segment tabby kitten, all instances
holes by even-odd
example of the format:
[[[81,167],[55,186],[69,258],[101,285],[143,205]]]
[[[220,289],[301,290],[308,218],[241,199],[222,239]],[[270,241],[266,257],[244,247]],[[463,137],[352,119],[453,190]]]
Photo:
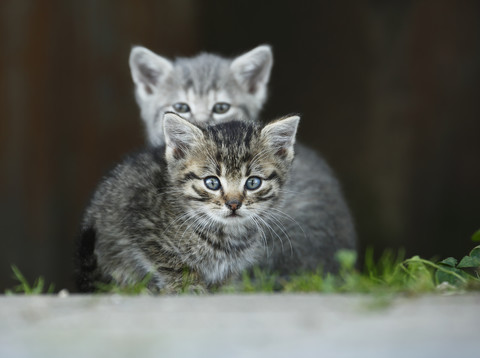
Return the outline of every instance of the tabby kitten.
[[[84,216],[77,254],[77,283],[80,291],[93,291],[97,282],[113,282],[121,286],[139,282],[150,273],[149,290],[156,292],[176,292],[182,289],[185,269],[190,273],[191,287],[207,289],[220,284],[230,277],[257,262],[265,244],[265,227],[272,218],[272,213],[281,202],[282,193],[294,155],[293,146],[299,118],[294,116],[278,120],[265,126],[241,121],[234,121],[201,128],[172,113],[167,113],[162,120],[166,145],[143,151],[128,158],[120,164],[100,183]]]
[[[179,113],[193,123],[201,124],[227,121],[240,116],[246,121],[257,121],[259,112],[265,102],[273,57],[269,46],[260,46],[232,60],[205,53],[192,58],[179,58],[172,62],[142,47],[133,47],[130,57],[130,66],[135,87],[137,101],[141,111],[141,115],[146,125],[149,142],[153,145],[164,142],[161,123],[162,113],[169,110]],[[259,264],[264,269],[274,271],[285,276],[301,271],[311,271],[321,267],[326,271],[335,271],[338,265],[334,257],[337,249],[356,249],[356,235],[352,218],[342,193],[340,185],[326,162],[312,150],[300,144],[296,144],[294,161],[289,182],[285,184],[284,204],[274,208],[275,218],[267,232],[267,245]]]

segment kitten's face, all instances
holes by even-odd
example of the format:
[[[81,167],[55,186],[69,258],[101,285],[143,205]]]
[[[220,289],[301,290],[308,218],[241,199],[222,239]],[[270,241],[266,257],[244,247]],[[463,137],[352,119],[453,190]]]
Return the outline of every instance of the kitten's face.
[[[247,223],[262,224],[271,209],[281,197],[281,189],[286,179],[293,156],[293,144],[299,117],[292,117],[277,121],[262,128],[254,124],[237,121],[212,126],[202,130],[172,114],[167,114],[165,126],[167,142],[167,159],[172,184],[178,183],[177,190],[186,211],[192,215],[226,226],[239,226]]]
[[[192,58],[180,58],[172,62],[142,47],[133,48],[130,57],[130,65],[133,79],[136,86],[136,98],[141,110],[142,117],[145,122],[150,143],[154,145],[164,144],[163,117],[166,112],[174,112],[193,123],[200,125],[204,125],[228,121],[234,119],[254,119],[260,110],[266,98],[266,89],[272,64],[272,55],[269,46],[259,46],[253,50],[232,60],[209,54],[201,54]]]

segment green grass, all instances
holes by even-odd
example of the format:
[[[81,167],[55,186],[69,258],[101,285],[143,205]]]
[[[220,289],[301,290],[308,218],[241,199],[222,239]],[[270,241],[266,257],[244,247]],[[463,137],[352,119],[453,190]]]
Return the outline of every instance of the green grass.
[[[41,276],[35,280],[33,284],[29,284],[28,280],[24,276],[18,268],[14,265],[11,266],[14,275],[13,278],[20,283],[11,289],[4,291],[8,295],[15,294],[36,295],[46,293],[54,293],[54,285],[50,284],[47,289],[45,286],[45,279]]]
[[[342,250],[337,253],[336,258],[340,265],[340,269],[337,275],[328,274],[323,275],[321,270],[314,272],[302,273],[286,278],[268,274],[258,269],[253,270],[253,275],[244,274],[242,281],[222,287],[219,292],[312,292],[335,293],[366,293],[381,294],[446,292],[444,291],[460,292],[472,290],[480,290],[480,244],[459,261],[452,257],[436,262],[416,256],[406,259],[403,250],[396,253],[388,250],[384,252],[378,260],[374,260],[374,254],[372,249],[366,250],[363,270],[358,270],[355,265],[357,258],[354,251]],[[480,241],[480,230],[471,238],[475,242]]]
[[[273,275],[269,276],[259,270],[255,270],[252,277],[244,275],[242,283],[232,285],[222,288],[220,292],[312,292],[335,293],[366,293],[383,294],[444,292],[445,290],[458,292],[470,290],[480,290],[480,279],[479,275],[480,263],[477,258],[480,253],[480,245],[473,249],[471,253],[459,263],[454,259],[450,258],[437,263],[416,256],[406,259],[402,258],[402,253],[394,254],[390,251],[385,252],[378,261],[374,262],[372,258],[373,254],[371,250],[367,251],[364,271],[358,271],[350,261],[356,254],[351,251],[341,251],[336,254],[340,264],[339,273],[335,275],[329,274],[323,275],[321,271],[300,274],[292,276],[287,279]],[[462,262],[467,264],[462,266]]]
[[[136,295],[147,294],[150,292],[148,286],[152,278],[152,274],[148,274],[139,282],[128,285],[120,286],[113,283],[100,283],[100,282],[96,284],[96,293],[105,293],[127,295]]]
[[[449,257],[440,261],[427,260],[418,256],[406,258],[403,252],[385,251],[378,260],[374,260],[374,253],[372,249],[366,250],[363,270],[358,270],[355,265],[357,260],[356,253],[352,251],[344,250],[339,251],[335,257],[341,267],[336,275],[328,274],[324,275],[322,271],[303,273],[286,278],[254,268],[252,274],[243,273],[242,279],[213,290],[222,293],[251,293],[296,292],[351,293],[362,293],[375,294],[380,296],[401,293],[413,294],[451,291],[460,292],[480,290],[480,244],[459,260]],[[53,292],[53,284],[46,289],[44,279],[40,276],[31,286],[16,266],[12,266],[14,278],[20,283],[12,289],[5,292],[9,294],[40,294]],[[152,277],[148,274],[142,281],[128,286],[120,287],[114,284],[101,284],[97,285],[99,293],[114,293],[128,295],[136,295],[149,293],[149,283]],[[193,284],[194,278],[187,269],[184,273],[184,282],[180,293],[198,293]],[[472,236],[472,241],[480,243],[480,229]]]

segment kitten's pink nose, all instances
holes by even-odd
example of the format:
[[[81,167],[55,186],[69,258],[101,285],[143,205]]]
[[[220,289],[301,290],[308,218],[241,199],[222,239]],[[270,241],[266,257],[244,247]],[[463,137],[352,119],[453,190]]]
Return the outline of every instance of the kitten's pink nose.
[[[231,200],[229,200],[225,203],[227,207],[233,211],[238,210],[241,206],[242,205],[240,201],[235,199]]]

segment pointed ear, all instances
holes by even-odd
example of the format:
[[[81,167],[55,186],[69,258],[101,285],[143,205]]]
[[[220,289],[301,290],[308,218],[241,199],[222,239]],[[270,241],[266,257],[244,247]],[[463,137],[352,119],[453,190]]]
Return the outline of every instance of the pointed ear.
[[[261,131],[261,135],[268,144],[275,150],[277,155],[286,156],[284,155],[293,154],[293,146],[295,142],[295,137],[300,118],[299,116],[292,116],[279,119],[265,126]]]
[[[166,146],[166,151],[167,159],[179,159],[183,158],[191,147],[200,140],[204,138],[203,132],[197,127],[175,113],[167,112],[163,118],[163,122]]]
[[[273,61],[273,56],[270,46],[266,45],[262,45],[234,59],[231,64],[231,70],[235,78],[241,86],[245,88],[249,93],[265,97],[266,91],[266,86],[268,82]]]
[[[172,63],[168,60],[143,47],[137,46],[132,48],[130,55],[129,62],[132,77],[135,84],[137,94],[142,100],[150,96],[156,92],[158,84],[172,71],[173,67]]]

